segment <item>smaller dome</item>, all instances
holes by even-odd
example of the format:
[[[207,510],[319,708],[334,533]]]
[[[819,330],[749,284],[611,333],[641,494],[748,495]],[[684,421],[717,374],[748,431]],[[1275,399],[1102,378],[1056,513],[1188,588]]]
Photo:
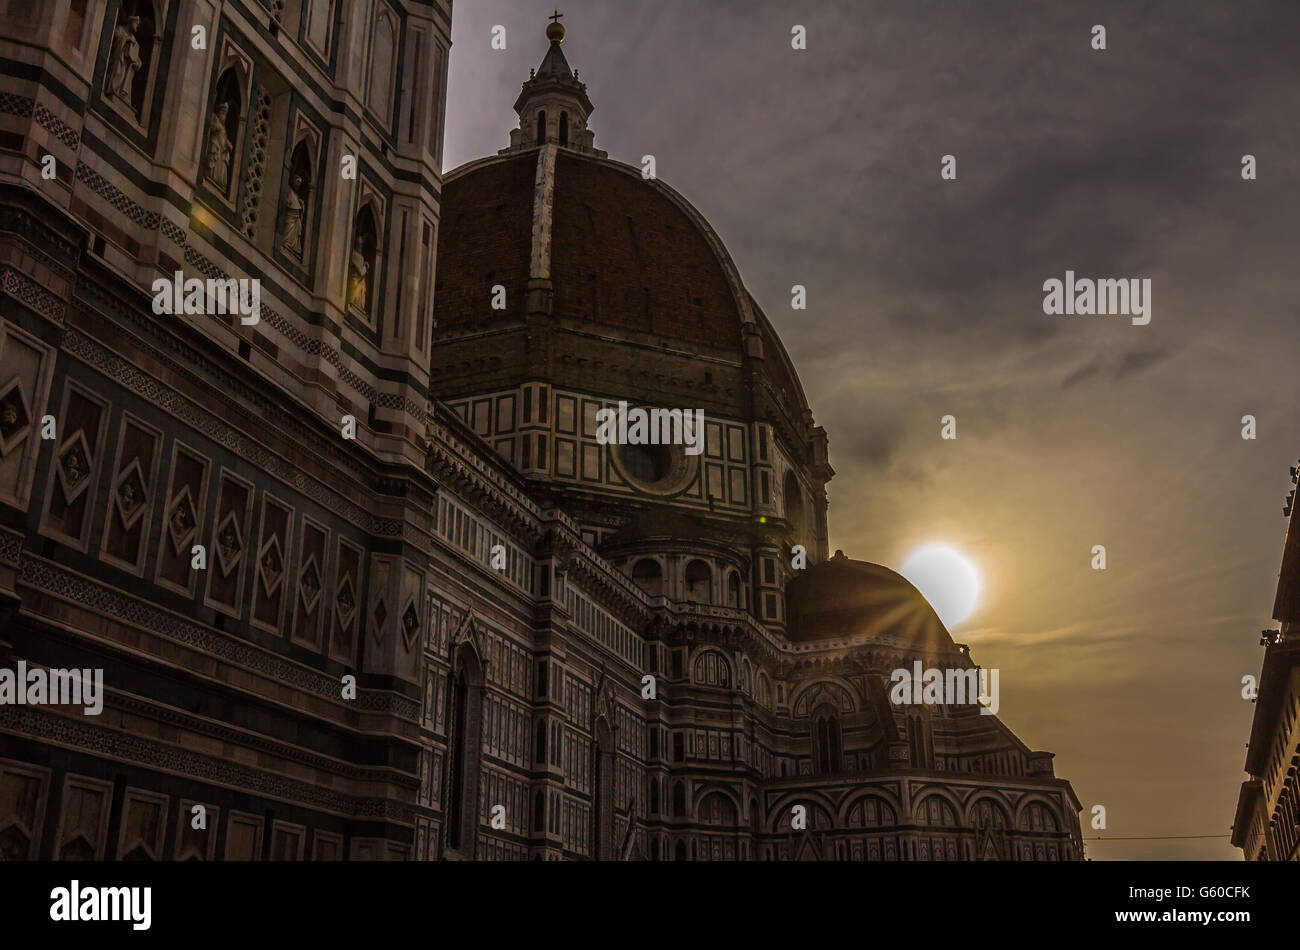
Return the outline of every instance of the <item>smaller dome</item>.
[[[790,581],[786,589],[789,640],[803,642],[862,635],[895,637],[921,649],[935,651],[955,647],[951,637],[932,607],[915,587],[897,572],[873,563],[846,558],[840,550],[835,557],[804,570]]]

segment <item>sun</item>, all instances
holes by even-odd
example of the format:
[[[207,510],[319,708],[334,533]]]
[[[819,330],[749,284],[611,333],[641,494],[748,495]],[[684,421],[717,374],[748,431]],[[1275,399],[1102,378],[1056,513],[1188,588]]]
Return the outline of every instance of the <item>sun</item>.
[[[917,588],[932,606],[945,626],[950,628],[968,619],[975,607],[980,589],[979,578],[971,562],[951,548],[941,545],[928,545],[911,554],[903,564],[900,573]]]

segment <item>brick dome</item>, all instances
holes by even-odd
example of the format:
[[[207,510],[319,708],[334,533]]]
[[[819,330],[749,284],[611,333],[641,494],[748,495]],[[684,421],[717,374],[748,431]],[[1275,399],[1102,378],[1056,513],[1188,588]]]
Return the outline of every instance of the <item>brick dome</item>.
[[[625,332],[652,345],[677,345],[726,357],[747,352],[765,357],[767,379],[795,416],[807,410],[807,402],[792,364],[769,321],[745,288],[722,242],[690,203],[662,181],[643,179],[640,168],[606,158],[600,153],[562,148],[519,150],[473,162],[449,173],[443,187],[434,314],[437,334],[464,332],[524,321],[529,307],[529,290],[544,282],[552,319]],[[493,287],[505,288],[505,308],[492,309]]]
[[[742,308],[719,253],[720,246],[686,202],[659,182],[643,180],[638,167],[559,149],[554,163],[553,204],[550,210],[550,273],[553,315],[660,337],[677,342],[732,349],[742,347]],[[534,201],[539,150],[478,163],[448,177],[443,191],[436,315],[439,328],[523,316],[539,217],[547,212]],[[490,310],[491,287],[506,287],[506,311]]]

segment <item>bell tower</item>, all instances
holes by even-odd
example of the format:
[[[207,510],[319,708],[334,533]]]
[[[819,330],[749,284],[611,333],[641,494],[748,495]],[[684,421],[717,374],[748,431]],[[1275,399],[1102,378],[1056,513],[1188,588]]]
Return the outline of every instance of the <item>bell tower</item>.
[[[560,22],[562,15],[556,10],[546,30],[549,48],[540,66],[531,72],[529,80],[524,83],[514,108],[520,119],[520,126],[510,132],[510,146],[499,153],[506,154],[550,144],[582,153],[605,157],[608,153],[594,148],[594,135],[587,125],[594,108],[586,92],[586,86],[571,69],[561,48],[566,36],[566,30]]]

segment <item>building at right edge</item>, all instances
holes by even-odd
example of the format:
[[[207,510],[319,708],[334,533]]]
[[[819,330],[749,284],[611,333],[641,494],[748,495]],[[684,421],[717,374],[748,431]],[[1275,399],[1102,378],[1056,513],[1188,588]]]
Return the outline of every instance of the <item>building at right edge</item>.
[[[1242,849],[1247,860],[1300,861],[1300,655],[1300,523],[1292,497],[1284,510],[1289,520],[1273,615],[1280,625],[1279,631],[1267,639],[1245,765],[1249,778],[1241,786],[1232,833],[1232,844]]]

